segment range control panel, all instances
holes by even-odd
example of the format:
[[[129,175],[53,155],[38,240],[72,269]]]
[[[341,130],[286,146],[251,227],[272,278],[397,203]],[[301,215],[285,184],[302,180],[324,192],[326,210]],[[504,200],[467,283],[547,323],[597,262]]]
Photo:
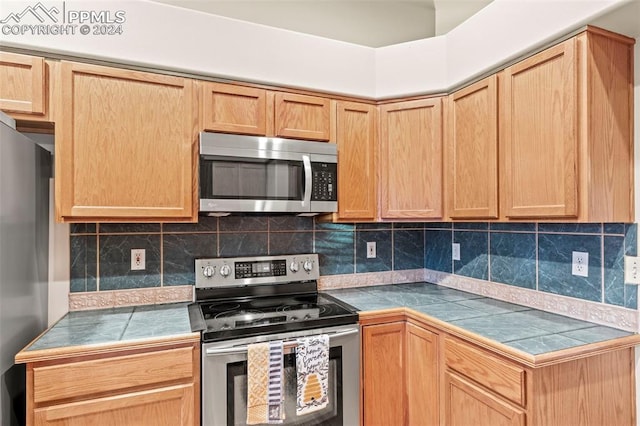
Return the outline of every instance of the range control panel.
[[[225,258],[195,259],[196,288],[204,288],[258,284],[263,284],[315,280],[319,278],[318,254],[302,254],[298,255],[264,256],[259,257]]]

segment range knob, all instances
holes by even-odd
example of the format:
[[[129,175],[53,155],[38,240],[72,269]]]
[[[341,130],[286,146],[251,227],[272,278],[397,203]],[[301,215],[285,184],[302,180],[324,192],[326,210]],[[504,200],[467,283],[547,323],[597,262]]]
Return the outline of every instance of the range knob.
[[[305,260],[303,264],[303,269],[307,272],[311,272],[311,271],[313,268],[313,262],[312,262],[309,260]]]
[[[292,261],[290,264],[289,268],[292,273],[294,273],[298,272],[299,268],[299,263],[296,261]]]
[[[225,264],[220,267],[220,272],[219,272],[221,276],[226,278],[230,273],[230,267],[226,264]]]
[[[208,265],[209,266],[205,266],[202,271],[203,276],[207,278],[211,278],[214,274],[215,276],[215,267]]]

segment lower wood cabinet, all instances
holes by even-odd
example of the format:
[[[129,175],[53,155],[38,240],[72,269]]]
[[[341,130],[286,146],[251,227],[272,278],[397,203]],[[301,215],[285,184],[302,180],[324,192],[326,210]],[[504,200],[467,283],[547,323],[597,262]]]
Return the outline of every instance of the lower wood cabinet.
[[[84,425],[119,426],[123,425],[154,426],[200,426],[199,404],[200,386],[200,355],[198,343],[183,343],[150,349],[119,351],[99,355],[73,356],[67,358],[27,362],[27,425]]]
[[[362,401],[364,425],[455,426],[536,426],[560,425],[601,426],[606,425],[635,426],[635,360],[634,347],[596,344],[590,348],[578,347],[575,351],[565,350],[562,356],[532,358],[527,363],[497,346],[495,352],[484,339],[481,346],[464,337],[451,335],[448,329],[432,323],[409,310],[404,313],[397,311],[361,315],[362,335]]]

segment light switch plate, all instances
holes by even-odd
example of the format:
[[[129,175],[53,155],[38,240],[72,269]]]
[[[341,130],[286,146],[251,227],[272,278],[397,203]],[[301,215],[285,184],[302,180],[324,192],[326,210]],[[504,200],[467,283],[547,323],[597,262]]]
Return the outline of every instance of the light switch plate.
[[[459,261],[460,259],[460,243],[453,243],[452,246],[452,260],[456,260]]]
[[[367,258],[376,258],[376,243],[375,241],[373,242],[367,242]]]

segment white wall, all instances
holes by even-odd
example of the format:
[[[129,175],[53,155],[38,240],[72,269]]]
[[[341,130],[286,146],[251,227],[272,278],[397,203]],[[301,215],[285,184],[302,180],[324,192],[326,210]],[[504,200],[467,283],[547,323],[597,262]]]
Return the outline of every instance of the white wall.
[[[539,1],[517,0],[496,0],[445,36],[432,38],[375,49],[235,20],[152,2],[127,0],[105,1],[89,1],[67,0],[66,10],[122,10],[126,12],[123,34],[114,36],[72,35],[17,36],[0,34],[0,43],[6,45],[195,73],[293,87],[300,87],[363,97],[387,98],[415,94],[442,92],[580,26],[613,8],[624,4],[627,0],[557,0]],[[3,1],[2,18],[9,11],[19,12],[34,1]],[[62,1],[44,1],[45,5],[61,5]]]

